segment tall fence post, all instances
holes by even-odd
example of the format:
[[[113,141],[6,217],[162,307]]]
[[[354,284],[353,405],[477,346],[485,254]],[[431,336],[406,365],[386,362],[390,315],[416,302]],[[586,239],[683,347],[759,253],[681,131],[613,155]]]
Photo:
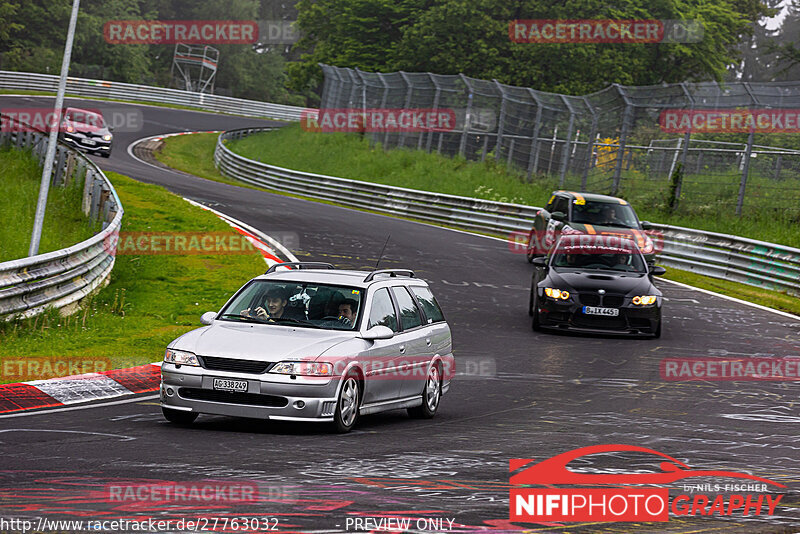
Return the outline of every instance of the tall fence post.
[[[500,161],[500,154],[502,147],[502,142],[504,131],[504,124],[505,120],[507,103],[505,90],[500,82],[494,79],[494,82],[501,95],[501,103],[500,114],[498,122],[496,143],[495,146],[495,160]]]
[[[542,119],[542,103],[538,98],[534,90],[529,88],[528,91],[533,101],[536,102],[537,109],[531,143],[531,148],[529,154],[529,159],[527,173],[527,180],[531,181],[533,173],[537,170],[538,166],[539,152],[539,137]]]
[[[459,153],[463,158],[465,155],[466,145],[466,141],[470,122],[473,99],[473,90],[466,76],[462,73],[460,76],[466,87],[468,92],[468,97],[467,106],[465,112],[465,117],[463,131],[460,141],[459,149]]]
[[[440,111],[438,110],[441,92],[441,88],[434,74],[430,73],[427,73],[433,84],[434,84],[435,90],[433,105],[433,109],[436,111],[437,115]],[[426,151],[429,152],[431,151],[432,138],[434,133],[433,129],[430,129],[428,133],[426,147]]]
[[[744,160],[737,201],[736,214],[741,216],[746,188],[754,139],[755,127],[753,126],[750,130],[744,156]],[[742,81],[742,85],[750,97],[753,105],[758,105],[758,100],[752,92],[748,83]]]
[[[683,178],[687,171],[688,154],[691,141],[691,128],[685,134],[683,140],[683,147],[681,157],[681,164],[682,172],[675,191],[675,205],[676,207],[680,199],[683,181]],[[684,93],[690,104],[690,110],[694,110],[695,104],[694,99],[683,81],[680,85]]]
[[[413,85],[408,76],[404,71],[400,71],[400,74],[407,86],[407,92],[404,107],[405,111],[406,110],[410,109],[413,92]],[[405,138],[407,132],[403,129],[401,129],[399,138],[398,147],[405,147]]]
[[[625,110],[623,116],[623,121],[618,146],[618,150],[612,184],[611,195],[616,195],[619,189],[620,182],[625,150],[631,125],[634,108],[624,88],[618,84],[614,84],[625,103]]]
[[[592,121],[587,142],[587,150],[584,167],[582,171],[581,182],[581,191],[586,191],[588,179],[588,174],[590,169],[593,165],[594,142],[597,134],[598,124],[598,120],[597,113],[594,108],[590,103],[587,97],[582,97],[585,103],[592,115]]]
[[[561,94],[561,99],[567,107],[570,114],[566,139],[563,150],[560,170],[559,187],[563,188],[565,180],[570,154],[571,145],[574,128],[575,113],[573,108],[567,97]]]

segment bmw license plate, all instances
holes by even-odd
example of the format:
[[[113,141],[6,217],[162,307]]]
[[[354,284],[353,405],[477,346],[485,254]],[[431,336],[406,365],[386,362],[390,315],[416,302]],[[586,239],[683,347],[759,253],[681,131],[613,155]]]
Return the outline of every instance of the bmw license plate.
[[[599,307],[583,306],[583,313],[589,315],[593,315],[610,316],[614,317],[619,315],[619,309],[615,308],[607,308]]]
[[[248,382],[245,380],[235,380],[227,379],[215,378],[213,382],[213,388],[216,390],[220,390],[240,392],[246,392],[248,388]]]
[[[83,139],[81,140],[82,144],[83,144],[91,146],[94,146],[98,143],[93,139]]]

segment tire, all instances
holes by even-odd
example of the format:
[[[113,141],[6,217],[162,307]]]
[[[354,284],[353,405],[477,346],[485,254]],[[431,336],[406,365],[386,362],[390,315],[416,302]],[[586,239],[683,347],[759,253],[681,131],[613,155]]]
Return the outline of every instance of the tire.
[[[188,412],[171,409],[162,407],[163,416],[171,423],[178,425],[185,426],[191,425],[197,418],[199,414],[196,412]]]
[[[422,393],[423,399],[423,405],[406,409],[410,417],[420,419],[430,419],[434,417],[440,403],[442,387],[442,376],[440,368],[438,364],[431,366],[425,382],[425,386]]]
[[[530,292],[529,303],[528,311],[528,315],[532,317],[534,314],[534,289],[532,288]]]
[[[528,263],[532,263],[537,256],[537,254],[533,252],[533,247],[534,243],[533,242],[535,233],[533,229],[529,235],[529,241],[528,246],[526,250],[526,256]]]
[[[358,415],[359,403],[361,399],[361,387],[357,376],[353,374],[348,374],[345,378],[340,390],[334,415],[333,430],[338,433],[347,433],[353,428],[358,420]]]
[[[108,153],[101,153],[102,157],[106,158],[110,158],[110,152],[106,152]]]
[[[531,295],[532,305],[532,309],[531,313],[532,317],[532,330],[537,332],[541,331],[541,327],[540,322],[538,306],[538,297],[535,292],[532,291],[532,297]]]
[[[662,322],[659,318],[659,321],[653,336],[654,339],[659,339],[661,336]]]

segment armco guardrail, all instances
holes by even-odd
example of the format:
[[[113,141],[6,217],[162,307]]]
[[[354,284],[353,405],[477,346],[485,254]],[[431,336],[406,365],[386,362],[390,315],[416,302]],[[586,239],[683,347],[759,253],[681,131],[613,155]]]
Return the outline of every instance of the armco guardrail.
[[[122,205],[111,183],[99,168],[88,158],[78,152],[63,145],[58,145],[51,181],[51,186],[59,186],[83,180],[82,212],[94,220],[100,218],[103,222],[102,231],[82,242],[60,250],[21,259],[0,263],[0,317],[29,317],[42,312],[48,307],[63,308],[77,302],[105,282],[112,271],[115,261],[116,245],[123,215]],[[0,145],[11,142],[21,149],[30,148],[43,162],[48,142],[47,134],[35,131],[16,132],[0,131]]]
[[[98,98],[128,101],[151,102],[193,107],[208,111],[246,116],[270,118],[291,121],[299,121],[301,112],[307,108],[268,103],[222,96],[198,93],[174,89],[108,81],[77,78],[69,77],[67,81],[66,93],[88,98]],[[57,92],[58,76],[24,72],[0,71],[0,88],[30,91],[48,91]]]
[[[253,133],[267,131],[272,128],[250,128],[224,132],[219,136],[214,155],[216,166],[226,176],[270,189],[293,193],[384,213],[396,214],[464,229],[503,235],[530,231],[533,219],[540,208],[415,190],[292,170],[265,164],[236,154],[225,146],[225,141],[244,137]],[[659,262],[667,266],[692,271],[709,276],[782,291],[800,296],[800,249],[733,236],[668,225],[653,224],[653,230],[649,232],[660,248]]]

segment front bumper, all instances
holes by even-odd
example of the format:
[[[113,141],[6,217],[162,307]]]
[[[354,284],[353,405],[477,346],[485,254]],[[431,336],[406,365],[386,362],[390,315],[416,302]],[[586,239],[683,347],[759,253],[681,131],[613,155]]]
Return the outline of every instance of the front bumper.
[[[81,150],[92,152],[97,152],[110,153],[113,141],[106,141],[101,138],[97,137],[84,136],[79,134],[64,133],[62,137],[62,142]],[[92,145],[86,144],[87,139],[96,142]]]
[[[164,362],[162,366],[160,395],[162,407],[182,411],[229,416],[279,420],[331,422],[336,406],[340,378],[322,379],[300,377],[293,379],[285,375],[251,374],[215,371],[197,367],[181,366],[179,370],[175,365]],[[213,389],[214,378],[246,380],[249,386],[246,393],[231,393]]]
[[[661,320],[660,302],[654,305],[644,307],[629,305],[619,307],[619,315],[615,317],[583,314],[583,305],[578,302],[564,302],[540,301],[539,314],[540,327],[545,328],[587,333],[624,335],[649,337],[655,335]]]

